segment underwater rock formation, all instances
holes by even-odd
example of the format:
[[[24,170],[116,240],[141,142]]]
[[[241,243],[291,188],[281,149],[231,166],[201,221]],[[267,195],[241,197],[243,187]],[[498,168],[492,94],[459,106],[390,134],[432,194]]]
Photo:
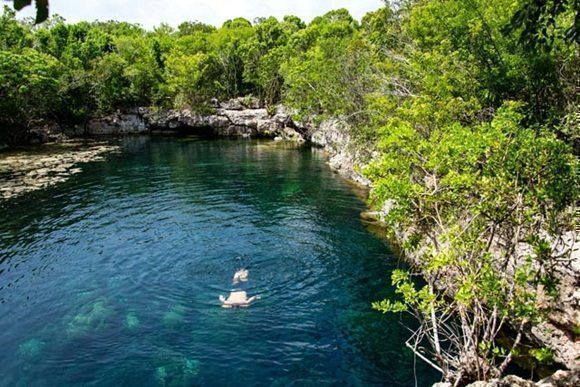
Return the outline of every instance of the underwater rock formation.
[[[74,338],[81,337],[92,332],[104,330],[109,326],[110,320],[114,313],[113,309],[107,304],[105,300],[99,300],[82,308],[80,312],[68,323],[66,331],[69,337]]]
[[[162,321],[165,326],[169,328],[173,328],[177,327],[181,325],[185,322],[185,318],[186,308],[181,305],[174,305],[162,316]]]
[[[18,351],[18,355],[23,358],[27,360],[38,358],[41,354],[45,345],[44,342],[36,338],[33,338],[26,341],[19,346]]]
[[[196,360],[183,355],[181,353],[175,352],[169,349],[162,349],[154,361],[153,379],[158,386],[183,386],[194,385],[197,377],[200,371],[200,362]]]
[[[136,313],[132,312],[130,312],[126,315],[125,322],[125,327],[130,330],[133,330],[138,328],[140,324],[140,321]]]

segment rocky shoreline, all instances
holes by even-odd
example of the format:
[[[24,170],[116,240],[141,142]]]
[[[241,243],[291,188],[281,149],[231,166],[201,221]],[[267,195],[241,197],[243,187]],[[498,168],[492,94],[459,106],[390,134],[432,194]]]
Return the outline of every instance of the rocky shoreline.
[[[371,183],[360,172],[362,158],[348,133],[348,129],[338,120],[327,120],[317,125],[312,122],[300,122],[292,118],[292,112],[282,106],[278,106],[271,110],[264,108],[256,98],[237,98],[223,102],[213,100],[208,111],[201,113],[188,109],[176,110],[141,107],[115,112],[106,116],[93,118],[87,121],[86,125],[66,128],[62,128],[55,124],[47,124],[31,129],[26,139],[28,144],[40,144],[47,143],[66,144],[70,139],[81,138],[98,138],[103,136],[184,134],[191,135],[197,134],[224,137],[261,138],[309,144],[323,149],[327,154],[330,168],[367,189]],[[5,145],[0,144],[0,150],[10,149]]]
[[[265,108],[260,106],[257,100],[240,98],[224,102],[214,101],[208,112],[201,113],[188,109],[177,110],[171,109],[138,108],[117,112],[107,116],[90,120],[84,128],[74,128],[72,135],[92,135],[157,134],[179,132],[193,134],[211,134],[219,136],[259,137],[302,142],[310,138],[308,126],[297,123],[292,119],[290,113],[282,107],[277,107],[274,112],[270,112]]]
[[[3,155],[0,159],[0,200],[13,198],[26,193],[50,187],[66,181],[76,174],[82,172],[81,164],[104,160],[105,155],[119,151],[119,147],[110,145],[104,142],[67,141],[52,144],[42,148],[42,152],[24,152],[20,151]]]
[[[224,102],[212,101],[211,111],[207,113],[199,113],[188,109],[176,110],[170,109],[136,108],[125,111],[119,111],[107,116],[89,120],[85,126],[64,130],[68,136],[91,136],[141,134],[208,134],[222,137],[267,138],[277,141],[290,141],[300,143],[307,143],[320,148],[327,152],[330,167],[347,178],[368,188],[371,182],[360,173],[362,156],[348,133],[348,129],[340,120],[328,120],[318,124],[297,121],[292,118],[292,112],[282,106],[278,106],[271,110],[264,108],[256,98],[237,98]]]

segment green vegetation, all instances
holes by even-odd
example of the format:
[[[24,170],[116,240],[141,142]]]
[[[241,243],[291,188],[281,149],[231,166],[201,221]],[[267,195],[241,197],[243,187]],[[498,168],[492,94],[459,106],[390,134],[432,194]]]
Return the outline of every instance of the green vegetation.
[[[373,183],[372,204],[379,208],[388,203],[387,222],[406,252],[417,258],[414,272],[425,276],[426,286],[417,285],[410,272],[396,271],[392,279],[402,299],[377,302],[373,307],[384,312],[411,312],[422,324],[409,340],[410,349],[443,372],[445,379],[460,384],[501,375],[518,351],[523,331],[544,318],[559,287],[553,272],[566,256],[552,247],[576,225],[575,208],[579,194],[580,98],[579,4],[577,0],[407,0],[366,15],[359,24],[344,10],[331,11],[307,24],[295,17],[258,19],[252,23],[244,19],[229,20],[220,29],[199,23],[184,23],[175,29],[163,25],[153,31],[119,22],[67,24],[56,16],[40,27],[18,22],[7,7],[0,21],[0,138],[6,142],[47,118],[64,125],[81,124],[91,115],[139,105],[202,109],[209,99],[254,95],[270,107],[280,102],[296,110],[296,115],[321,120],[332,116],[343,121],[360,147],[374,156],[365,172]],[[509,346],[498,343],[497,336],[507,324],[516,332]],[[166,325],[180,321],[181,311],[172,309],[164,318]],[[551,348],[534,351],[539,360],[551,358]],[[165,380],[166,370],[159,367],[156,378]],[[93,325],[92,311],[87,325]]]
[[[553,350],[549,348],[545,348],[536,349],[532,349],[530,352],[533,357],[540,362],[545,363],[549,363],[553,361]]]
[[[418,262],[417,271],[426,278],[427,285],[417,286],[408,272],[396,271],[391,278],[402,299],[377,302],[373,307],[384,312],[410,311],[422,323],[408,342],[410,348],[442,371],[447,380],[458,384],[500,376],[517,353],[524,330],[543,319],[558,291],[555,269],[567,255],[553,249],[563,234],[575,228],[574,207],[578,197],[578,161],[577,124],[572,128],[566,123],[578,115],[579,53],[577,43],[570,38],[568,21],[573,20],[572,1],[566,13],[556,16],[557,22],[549,26],[550,45],[523,37],[531,31],[513,25],[518,10],[513,1],[419,1],[399,11],[404,47],[388,54],[384,62],[390,67],[395,92],[381,94],[373,100],[382,121],[375,138],[380,155],[365,171],[374,183],[373,200],[378,205],[389,202],[391,209],[386,216],[392,231],[399,231],[399,241]],[[507,347],[498,343],[498,334],[508,323],[516,333]]]

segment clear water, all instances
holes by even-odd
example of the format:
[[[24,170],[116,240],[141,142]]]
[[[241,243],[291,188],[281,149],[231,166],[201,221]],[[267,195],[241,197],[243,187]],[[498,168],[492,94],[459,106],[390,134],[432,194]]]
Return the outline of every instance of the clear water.
[[[287,149],[265,142],[184,138],[134,138],[121,141],[123,151],[105,161],[83,165],[83,172],[58,186],[0,203],[0,385],[45,386],[317,385],[415,385],[414,368],[421,387],[438,378],[403,347],[407,334],[398,316],[384,316],[370,310],[370,302],[389,295],[389,272],[400,264],[385,242],[367,230],[358,215],[365,207],[346,181],[329,170],[320,151],[308,149]],[[250,270],[246,291],[263,297],[248,309],[227,310],[219,306],[218,296],[230,292],[232,275],[242,265]]]

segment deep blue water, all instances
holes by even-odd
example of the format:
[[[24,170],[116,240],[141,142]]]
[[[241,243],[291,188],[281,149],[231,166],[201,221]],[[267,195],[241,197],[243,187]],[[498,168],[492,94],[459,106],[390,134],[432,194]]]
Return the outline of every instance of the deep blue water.
[[[121,141],[122,153],[108,156],[106,161],[82,165],[83,172],[54,187],[0,203],[0,386],[32,386],[331,385],[368,385],[415,386],[414,367],[420,387],[438,380],[436,376],[404,348],[406,333],[399,316],[384,316],[371,310],[369,302],[389,296],[390,271],[401,264],[385,242],[370,232],[358,217],[365,205],[345,180],[330,171],[320,150],[285,148],[266,142],[188,138],[130,138]],[[231,275],[243,265],[251,272],[245,289],[250,295],[259,294],[263,298],[247,309],[222,309],[217,297],[232,290]]]

